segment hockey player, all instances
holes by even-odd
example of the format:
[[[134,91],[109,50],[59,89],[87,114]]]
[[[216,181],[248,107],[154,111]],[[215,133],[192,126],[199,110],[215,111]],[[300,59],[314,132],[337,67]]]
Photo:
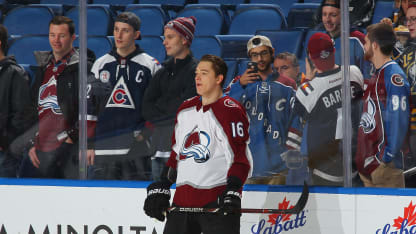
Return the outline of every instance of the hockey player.
[[[95,109],[90,106],[88,119],[90,128],[95,124],[95,136],[92,144],[89,144],[89,149],[87,153],[88,164],[93,166],[93,173],[88,177],[92,179],[126,179],[130,180],[135,179],[137,174],[135,162],[135,155],[128,155],[129,152],[135,138],[139,136],[145,122],[142,115],[142,100],[145,90],[156,71],[161,67],[158,61],[144,52],[134,41],[140,37],[140,19],[134,14],[130,12],[123,12],[116,17],[114,27],[114,31],[115,49],[101,57],[94,63],[92,70],[96,78],[102,82],[111,84],[112,90],[106,101],[105,106],[99,113],[90,113]]]
[[[358,132],[358,143],[357,148],[356,161],[360,176],[366,187],[404,187],[403,164],[403,158],[401,149],[408,130],[409,122],[409,95],[410,91],[409,84],[403,71],[398,64],[391,59],[392,50],[396,41],[392,26],[385,24],[379,23],[367,27],[367,31],[365,49],[365,58],[372,62],[377,70],[369,82],[363,97],[363,111]]]
[[[254,163],[253,168],[253,177],[246,183],[263,184],[285,184],[285,176],[287,169],[285,163],[280,155],[287,150],[286,144],[287,140],[290,148],[299,149],[299,142],[300,136],[298,132],[300,125],[298,121],[294,121],[291,127],[291,110],[290,106],[293,99],[294,91],[292,87],[276,80],[276,75],[271,72],[271,65],[274,51],[270,41],[267,37],[258,35],[251,38],[248,42],[247,47],[248,55],[253,62],[257,62],[259,72],[252,72],[255,70],[248,68],[243,75],[235,77],[226,90],[227,94],[231,97],[239,101],[245,108],[250,119],[250,145],[251,152],[255,152],[253,156]],[[285,77],[293,82],[295,81],[287,77]]]
[[[162,177],[162,181],[150,184],[147,189],[148,195],[145,201],[144,208],[146,214],[161,221],[165,218],[163,214],[169,206],[170,192],[169,187],[176,179],[176,190],[172,205],[182,207],[220,207],[225,212],[220,214],[168,213],[164,234],[189,233],[220,234],[234,234],[240,232],[240,215],[242,186],[250,173],[251,167],[251,154],[248,148],[249,134],[248,135],[249,122],[244,109],[233,98],[223,95],[222,87],[227,70],[225,62],[219,57],[212,55],[204,55],[197,67],[195,79],[197,92],[200,95],[187,100],[180,107],[177,114],[171,155],[167,164],[168,168]]]
[[[318,71],[313,79],[302,84],[296,92],[296,99],[294,105],[294,111],[297,115],[301,116],[305,123],[301,145],[301,154],[307,156],[312,182],[314,185],[343,186],[343,159],[340,150],[342,135],[342,114],[341,110],[342,104],[341,92],[343,79],[342,76],[341,67],[335,64],[335,49],[332,39],[326,33],[315,33],[310,38],[307,45],[310,61]],[[352,65],[350,68],[350,73],[352,104],[352,117],[353,125],[358,122],[359,114],[355,101],[361,97],[363,84],[363,77],[358,67]]]

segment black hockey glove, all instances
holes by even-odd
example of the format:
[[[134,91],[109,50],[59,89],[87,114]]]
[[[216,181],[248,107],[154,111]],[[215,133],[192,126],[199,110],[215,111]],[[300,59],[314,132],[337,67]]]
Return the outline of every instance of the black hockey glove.
[[[149,216],[157,219],[163,222],[165,218],[165,214],[164,214],[170,205],[170,189],[171,183],[163,181],[164,182],[155,182],[151,184],[147,188],[147,197],[144,204],[144,209],[145,213]]]
[[[224,215],[231,214],[238,214],[240,213],[241,205],[241,195],[239,191],[242,185],[241,180],[235,177],[229,177],[227,180],[227,186],[223,193],[219,196],[218,201],[219,208],[223,209]]]

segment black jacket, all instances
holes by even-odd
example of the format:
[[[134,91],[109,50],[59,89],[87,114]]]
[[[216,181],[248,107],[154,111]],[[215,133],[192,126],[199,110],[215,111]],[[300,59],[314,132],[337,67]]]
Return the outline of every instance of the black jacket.
[[[28,77],[23,69],[19,66],[18,66],[14,57],[6,57],[0,61],[0,129],[1,133],[0,138],[0,145],[4,150],[8,149],[10,143],[27,129],[30,127],[30,123],[26,121],[25,117],[29,110],[30,101]]]
[[[155,74],[146,90],[144,95],[142,111],[143,117],[154,125],[154,131],[152,139],[152,147],[154,151],[161,151],[165,152],[170,151],[171,145],[171,138],[173,131],[176,113],[177,110],[183,101],[196,95],[195,80],[195,70],[198,62],[193,56],[189,55],[182,60],[177,59],[176,64],[173,58],[169,58],[163,63],[163,67]]]
[[[78,73],[79,71],[79,54],[77,49],[64,69],[60,74],[57,80],[57,98],[64,117],[70,127],[66,131],[71,139],[74,141],[78,141],[78,127],[79,93]],[[42,83],[47,65],[53,57],[52,51],[35,51],[34,53],[38,66],[32,68],[35,74],[35,80],[31,91],[32,99],[32,105],[37,108],[38,102],[39,89]],[[88,57],[88,71],[90,71],[95,56]],[[36,114],[36,119],[38,122],[38,117]]]

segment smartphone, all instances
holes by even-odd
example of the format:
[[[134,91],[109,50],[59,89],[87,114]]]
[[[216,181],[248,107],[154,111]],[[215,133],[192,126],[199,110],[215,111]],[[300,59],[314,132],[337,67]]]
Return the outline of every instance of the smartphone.
[[[247,63],[247,69],[251,69],[253,70],[249,73],[257,73],[258,71],[258,67],[256,62],[253,62],[251,61]]]

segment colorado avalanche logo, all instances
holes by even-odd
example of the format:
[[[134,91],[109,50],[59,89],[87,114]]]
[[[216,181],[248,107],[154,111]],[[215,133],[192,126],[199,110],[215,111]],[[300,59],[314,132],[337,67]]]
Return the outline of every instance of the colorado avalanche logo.
[[[236,107],[237,109],[238,105],[230,99],[226,99],[224,102],[224,105],[228,107],[232,108]]]
[[[126,108],[135,109],[135,107],[134,103],[127,86],[124,81],[124,77],[121,77],[115,86],[108,100],[106,107],[115,107]]]
[[[376,125],[375,116],[374,118],[376,111],[376,106],[373,100],[369,98],[368,102],[367,111],[362,114],[360,122],[360,127],[362,127],[365,134],[366,133],[367,134],[371,132],[375,129]]]
[[[205,131],[201,131],[197,130],[197,125],[190,133],[185,136],[184,142],[180,151],[180,159],[183,160],[193,157],[195,162],[199,163],[203,163],[210,159],[210,152],[208,148],[208,147],[210,143],[210,137]]]
[[[399,86],[399,87],[404,85],[404,82],[403,77],[398,74],[393,74],[391,78],[391,81],[393,85],[398,86]]]
[[[320,52],[320,57],[321,59],[325,59],[329,57],[330,53],[330,52],[324,50]]]
[[[52,112],[56,114],[62,114],[62,112],[58,103],[56,86],[57,84],[56,80],[54,76],[52,76],[48,82],[40,87],[39,90],[39,102],[38,100],[39,106],[39,114],[48,109],[51,109]]]

